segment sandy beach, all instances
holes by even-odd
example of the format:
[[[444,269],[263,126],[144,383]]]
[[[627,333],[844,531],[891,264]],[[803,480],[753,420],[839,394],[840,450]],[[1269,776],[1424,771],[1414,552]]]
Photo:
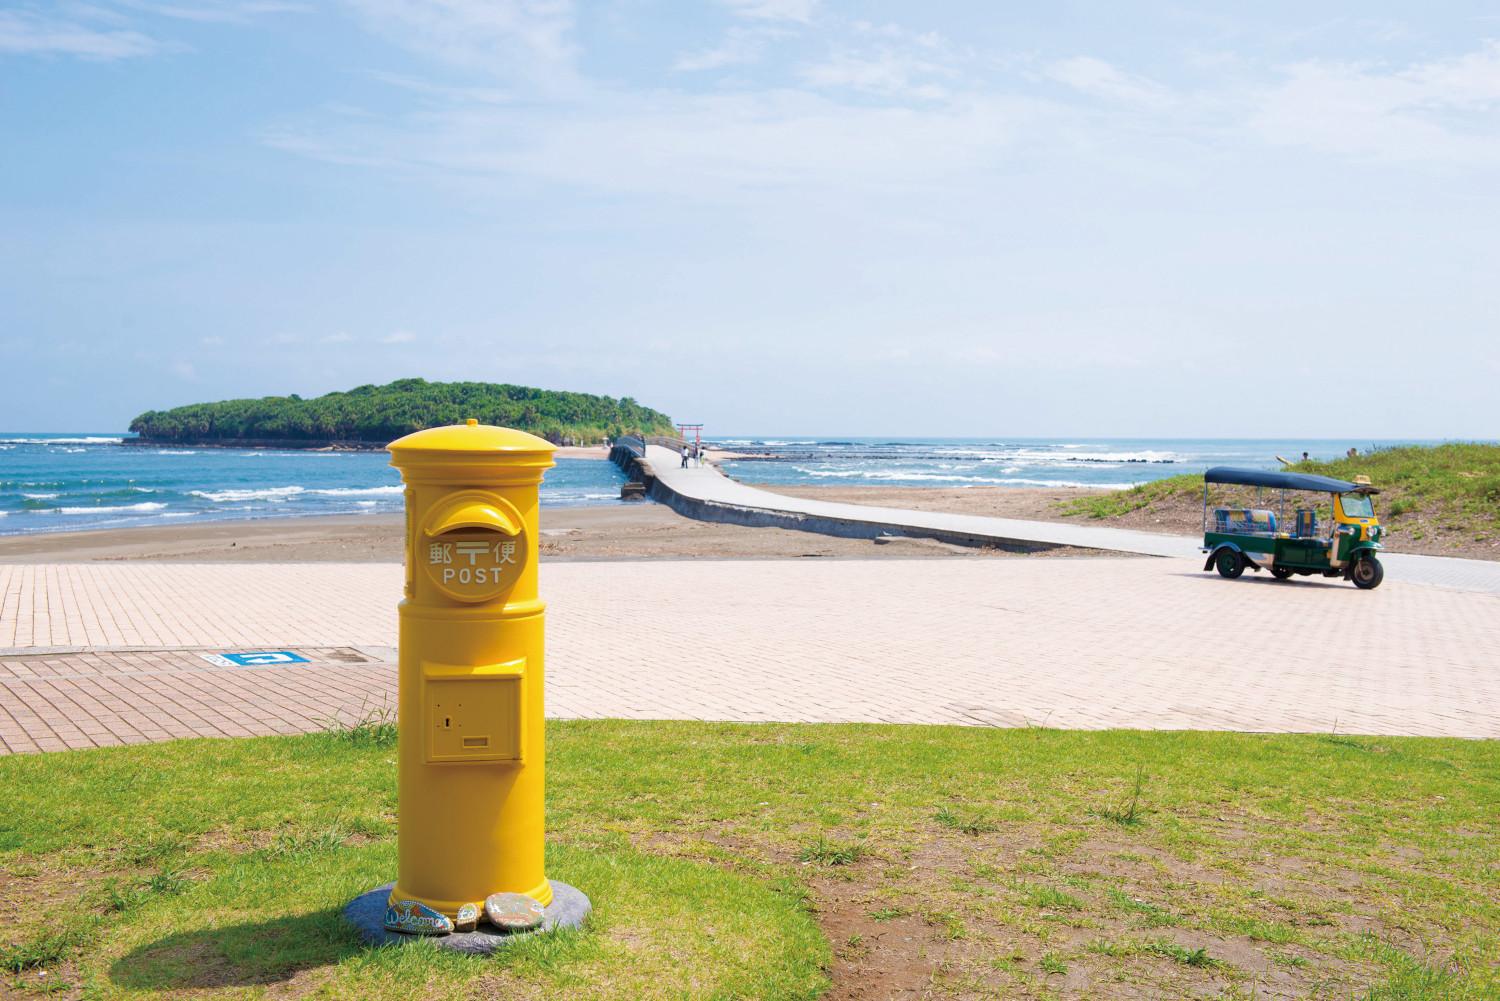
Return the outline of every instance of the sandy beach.
[[[270,519],[6,536],[0,538],[0,563],[45,563],[136,560],[190,562],[259,562],[400,561],[403,554],[403,520],[400,516],[372,515]],[[776,528],[755,528],[702,522],[684,518],[663,505],[647,501],[609,506],[543,509],[540,546],[543,559],[560,560],[839,558],[987,558],[1014,554],[955,546],[930,540],[896,539],[877,541],[837,538]]]
[[[249,561],[270,562],[392,561],[402,559],[402,518],[392,515],[333,515],[0,536],[0,562],[23,563],[135,560],[202,562]],[[680,516],[664,505],[646,501],[631,504],[543,509],[541,551],[544,558],[556,560],[831,558],[912,558],[1014,555],[919,539],[857,540],[775,528],[757,528],[702,522]],[[1082,488],[970,487],[778,487],[774,492],[825,501],[1073,524],[1092,524],[1192,536],[1202,532],[1201,508],[1195,503],[1169,508],[1143,509],[1101,522],[1061,514],[1061,503],[1100,492]],[[1415,540],[1403,537],[1391,547],[1396,551],[1487,559],[1500,557],[1496,547],[1465,539],[1461,548],[1444,539]],[[1065,549],[1030,555],[1055,557],[1080,554]],[[602,458],[602,448],[571,451],[597,453],[570,457]]]

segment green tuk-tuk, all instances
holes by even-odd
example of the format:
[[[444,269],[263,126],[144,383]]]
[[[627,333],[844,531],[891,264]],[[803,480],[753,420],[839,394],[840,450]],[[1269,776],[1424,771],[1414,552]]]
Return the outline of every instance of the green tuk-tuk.
[[[1269,570],[1276,579],[1285,580],[1295,575],[1342,577],[1362,589],[1375,589],[1383,580],[1383,568],[1377,556],[1383,531],[1374,512],[1371,496],[1379,492],[1362,476],[1356,483],[1308,474],[1216,467],[1205,472],[1202,552],[1207,554],[1204,571],[1214,567],[1223,578],[1241,577],[1246,568]],[[1256,487],[1255,506],[1215,506],[1210,517],[1210,484],[1224,484]],[[1287,522],[1287,492],[1328,494],[1328,504],[1294,499],[1293,521]],[[1266,490],[1280,491],[1276,512],[1261,503]],[[1319,506],[1330,512],[1326,532],[1320,529]]]

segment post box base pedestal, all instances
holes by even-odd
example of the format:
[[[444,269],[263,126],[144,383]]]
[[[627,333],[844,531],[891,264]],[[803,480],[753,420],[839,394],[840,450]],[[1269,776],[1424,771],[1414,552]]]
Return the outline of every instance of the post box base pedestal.
[[[476,930],[437,936],[423,936],[391,932],[384,927],[388,896],[394,884],[387,884],[359,896],[344,909],[344,916],[360,933],[365,941],[376,946],[422,939],[438,947],[468,954],[484,955],[492,953],[516,941],[562,928],[575,928],[580,926],[592,908],[586,895],[571,885],[555,880],[548,880],[554,892],[553,902],[547,906],[541,927],[531,931],[512,933],[501,932],[482,920]]]

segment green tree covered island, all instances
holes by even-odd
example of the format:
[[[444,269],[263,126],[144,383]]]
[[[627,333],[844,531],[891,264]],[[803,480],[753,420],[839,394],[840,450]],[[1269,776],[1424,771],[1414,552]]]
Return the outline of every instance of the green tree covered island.
[[[659,435],[672,432],[670,417],[633,400],[504,384],[471,382],[443,383],[404,378],[383,386],[365,385],[346,392],[332,392],[309,400],[293,395],[194,404],[140,414],[128,426],[144,442],[206,445],[262,442],[313,447],[335,444],[378,447],[410,432],[476,418],[482,423],[519,428],[558,443],[590,443],[636,430]]]

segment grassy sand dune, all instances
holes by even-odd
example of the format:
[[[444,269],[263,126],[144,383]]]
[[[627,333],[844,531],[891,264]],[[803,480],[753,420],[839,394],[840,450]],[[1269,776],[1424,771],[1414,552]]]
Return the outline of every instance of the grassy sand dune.
[[[345,900],[395,875],[395,730],[379,720],[358,729],[293,738],[182,742],[0,759],[0,787],[8,807],[0,825],[0,978],[20,997],[306,997],[851,998],[911,991],[941,998],[1230,997],[1493,998],[1500,989],[1500,817],[1493,808],[1500,766],[1494,742],[1319,736],[579,721],[549,725],[549,872],[590,892],[597,909],[584,932],[531,943],[487,961],[450,956],[421,943],[377,952],[361,948],[338,915]]]
[[[1291,471],[1319,474],[1347,480],[1363,475],[1382,491],[1376,501],[1378,514],[1390,531],[1390,548],[1400,551],[1500,559],[1500,445],[1455,443],[1436,446],[1409,446],[1378,450],[1331,462],[1306,461],[1290,467]],[[1115,522],[1151,522],[1195,526],[1201,521],[1203,486],[1202,475],[1183,475],[1153,482],[1122,491],[1084,496],[1059,502],[1058,509],[1063,515]]]

